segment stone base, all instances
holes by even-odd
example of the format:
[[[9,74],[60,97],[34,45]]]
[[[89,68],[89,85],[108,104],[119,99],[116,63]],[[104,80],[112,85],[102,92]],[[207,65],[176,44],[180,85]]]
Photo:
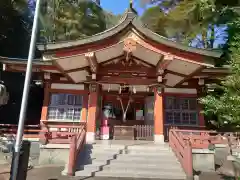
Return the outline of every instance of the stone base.
[[[164,142],[164,135],[154,135],[154,142],[158,144],[163,144]]]
[[[95,133],[93,132],[87,132],[86,135],[86,143],[89,144],[96,142],[95,141]]]
[[[104,134],[106,135],[101,135],[101,139],[104,140],[109,140],[109,134]]]
[[[214,172],[215,170],[215,151],[213,151],[206,149],[194,149],[192,150],[193,156],[192,154],[193,160],[193,169],[197,171],[206,172]]]

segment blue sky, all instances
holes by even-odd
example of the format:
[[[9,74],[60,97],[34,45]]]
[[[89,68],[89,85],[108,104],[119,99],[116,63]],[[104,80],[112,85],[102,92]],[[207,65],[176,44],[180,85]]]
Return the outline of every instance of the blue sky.
[[[108,11],[109,11],[115,14],[122,14],[129,6],[129,4],[130,0],[101,0],[101,6]],[[144,10],[144,8],[141,8],[139,2],[137,0],[133,0],[134,8],[139,12],[137,13],[142,14]]]

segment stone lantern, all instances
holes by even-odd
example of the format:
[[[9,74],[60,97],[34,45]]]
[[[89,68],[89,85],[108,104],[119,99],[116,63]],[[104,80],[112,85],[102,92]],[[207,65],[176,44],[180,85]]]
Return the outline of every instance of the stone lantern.
[[[3,82],[0,82],[0,106],[5,105],[8,103],[9,97],[9,92],[8,94],[7,89]]]

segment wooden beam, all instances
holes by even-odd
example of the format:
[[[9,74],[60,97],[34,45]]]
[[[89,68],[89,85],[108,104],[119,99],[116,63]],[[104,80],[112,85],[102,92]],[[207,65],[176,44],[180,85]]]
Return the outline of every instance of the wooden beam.
[[[155,69],[151,67],[150,68],[142,66],[136,66],[134,65],[125,67],[118,64],[112,64],[106,67],[103,67],[99,68],[98,74],[101,73],[107,74],[108,73],[131,73],[144,74],[144,73],[148,75],[149,76],[155,76],[156,78]]]
[[[64,73],[64,75],[69,81],[74,82],[74,80],[65,72],[64,71],[62,67],[55,61],[53,61],[53,63],[59,70],[63,75]]]
[[[162,75],[167,68],[169,64],[173,61],[174,57],[173,55],[169,54],[163,56],[162,57],[159,61],[156,67],[156,71],[157,75]]]
[[[79,68],[63,71],[66,73],[70,73],[84,70],[89,71],[89,68],[87,67],[81,67],[83,68]]]
[[[206,66],[201,66],[197,68],[197,70],[190,74],[185,78],[175,85],[175,87],[177,87],[183,84],[181,83],[185,83],[184,82],[189,80],[197,74],[199,74],[199,72],[201,72],[205,67]]]
[[[163,77],[165,77],[165,75],[169,73],[175,75],[183,77],[187,77],[189,76],[181,73],[176,72],[166,69],[164,72]]]
[[[85,57],[89,64],[90,68],[92,72],[93,73],[97,73],[98,67],[98,63],[94,52],[88,52],[90,53],[85,53]]]
[[[135,56],[132,56],[132,58],[141,62],[145,64],[146,64],[151,67],[155,67],[156,66],[146,61],[139,58]]]
[[[97,79],[97,81],[103,83],[119,84],[123,84],[140,85],[148,85],[155,84],[157,83],[157,79],[155,78],[144,78],[128,77],[124,77],[114,76],[116,77],[108,76],[110,77],[106,76],[98,76]]]
[[[114,60],[120,59],[119,60],[125,57],[125,56],[123,53],[122,55],[115,57],[109,59],[100,63],[99,64],[99,65],[103,65],[108,63]]]

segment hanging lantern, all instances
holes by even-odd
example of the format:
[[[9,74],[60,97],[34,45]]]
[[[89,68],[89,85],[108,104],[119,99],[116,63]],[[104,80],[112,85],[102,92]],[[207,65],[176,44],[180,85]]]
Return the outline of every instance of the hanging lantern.
[[[0,85],[0,106],[5,105],[8,103],[9,97],[9,92],[8,94],[6,86],[2,83]]]

